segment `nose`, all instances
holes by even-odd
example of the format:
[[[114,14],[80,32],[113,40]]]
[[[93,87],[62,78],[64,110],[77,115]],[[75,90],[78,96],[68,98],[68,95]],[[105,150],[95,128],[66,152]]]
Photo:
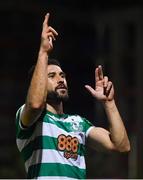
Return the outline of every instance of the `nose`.
[[[57,79],[57,83],[59,84],[64,82],[64,78],[60,76],[58,76]]]

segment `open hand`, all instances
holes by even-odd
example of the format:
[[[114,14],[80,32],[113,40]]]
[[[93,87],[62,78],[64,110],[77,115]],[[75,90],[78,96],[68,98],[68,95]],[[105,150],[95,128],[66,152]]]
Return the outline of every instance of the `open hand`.
[[[109,101],[113,100],[114,96],[114,88],[112,82],[108,80],[108,77],[103,75],[103,72],[102,67],[100,64],[95,70],[95,89],[94,89],[90,86],[89,85],[85,85],[85,87],[92,95],[94,97],[97,99],[106,102],[104,101]]]
[[[55,38],[58,34],[55,29],[48,25],[49,19],[50,14],[48,12],[45,16],[44,22],[43,23],[43,27],[41,37],[41,47],[40,47],[42,51],[44,51],[48,53],[49,52],[53,49],[53,40],[56,40],[56,38]]]

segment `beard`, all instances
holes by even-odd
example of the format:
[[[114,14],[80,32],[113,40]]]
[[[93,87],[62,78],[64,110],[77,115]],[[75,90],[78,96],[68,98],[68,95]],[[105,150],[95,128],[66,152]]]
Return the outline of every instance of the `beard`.
[[[58,104],[62,102],[66,102],[69,98],[68,92],[67,88],[65,91],[65,89],[61,90],[63,89],[57,89],[54,91],[48,91],[47,97],[47,101],[49,104],[54,103],[54,104]]]

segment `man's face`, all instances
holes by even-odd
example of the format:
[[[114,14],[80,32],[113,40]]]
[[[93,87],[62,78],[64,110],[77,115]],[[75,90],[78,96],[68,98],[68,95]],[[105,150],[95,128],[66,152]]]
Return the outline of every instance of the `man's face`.
[[[65,75],[65,74],[61,69],[59,66],[55,65],[48,65],[48,85],[47,89],[48,93],[47,98],[47,103],[48,101],[56,103],[67,100],[68,98],[68,89],[66,80]]]

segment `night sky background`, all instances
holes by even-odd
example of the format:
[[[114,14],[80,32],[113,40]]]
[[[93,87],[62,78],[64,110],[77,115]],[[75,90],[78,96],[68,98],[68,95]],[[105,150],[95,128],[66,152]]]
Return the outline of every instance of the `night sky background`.
[[[100,103],[93,99],[84,87],[85,83],[94,87],[94,73],[95,67],[99,64],[103,65],[103,70],[113,82],[115,86],[115,98],[128,132],[132,148],[130,154],[120,154],[116,153],[110,154],[98,153],[90,149],[87,152],[87,178],[143,178],[143,174],[142,170],[143,164],[142,150],[143,150],[142,139],[143,135],[142,130],[142,117],[143,97],[142,93],[143,87],[142,77],[143,57],[143,21],[143,4],[139,1],[117,1],[115,2],[110,0],[105,2],[101,0],[97,2],[89,0],[62,0],[58,1],[54,0],[31,0],[27,1],[21,0],[0,0],[0,7],[0,81],[1,85],[0,90],[0,157],[0,178],[25,178],[24,164],[17,149],[15,139],[15,115],[18,108],[24,103],[29,85],[28,72],[32,65],[36,62],[39,48],[43,20],[46,13],[49,12],[50,16],[49,24],[56,29],[59,35],[54,43],[54,48],[50,56],[56,58],[60,61],[66,74],[69,88],[70,97],[69,101],[65,104],[65,113],[78,114],[90,120],[94,125],[108,128],[107,120],[103,108]]]

